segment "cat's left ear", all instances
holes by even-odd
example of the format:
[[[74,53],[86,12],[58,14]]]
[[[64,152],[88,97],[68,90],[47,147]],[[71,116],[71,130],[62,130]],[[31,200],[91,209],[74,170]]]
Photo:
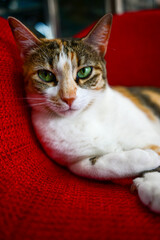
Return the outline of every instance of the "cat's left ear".
[[[82,39],[84,42],[88,44],[93,46],[96,51],[101,55],[104,56],[107,50],[107,47],[110,34],[111,30],[112,20],[112,14],[109,13],[109,14],[104,15],[93,28],[88,34],[87,36]]]
[[[17,44],[19,48],[21,53],[21,57],[24,58],[28,52],[29,51],[41,43],[41,42],[27,27],[18,20],[17,19],[13,17],[9,17],[8,20],[8,22],[12,31],[14,37]]]

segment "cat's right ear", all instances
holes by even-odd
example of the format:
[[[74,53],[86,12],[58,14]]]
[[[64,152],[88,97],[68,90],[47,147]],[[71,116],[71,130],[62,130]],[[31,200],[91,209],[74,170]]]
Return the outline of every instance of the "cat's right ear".
[[[41,43],[41,42],[27,27],[18,20],[17,19],[13,17],[9,17],[8,20],[8,22],[12,31],[14,37],[17,44],[19,48],[21,53],[21,57],[24,59],[29,50],[30,50]]]

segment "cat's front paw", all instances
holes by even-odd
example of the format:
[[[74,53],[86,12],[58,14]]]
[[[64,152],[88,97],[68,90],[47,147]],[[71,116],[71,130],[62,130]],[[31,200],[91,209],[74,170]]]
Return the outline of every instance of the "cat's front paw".
[[[160,213],[160,173],[158,172],[149,172],[151,173],[147,173],[142,177],[137,178],[133,181],[138,191],[138,194],[142,202],[146,205],[153,211],[159,213]]]

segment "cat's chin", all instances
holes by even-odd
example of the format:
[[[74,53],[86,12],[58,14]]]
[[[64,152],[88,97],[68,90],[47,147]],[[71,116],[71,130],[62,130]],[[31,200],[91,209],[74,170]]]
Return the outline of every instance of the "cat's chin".
[[[76,109],[69,109],[65,111],[61,111],[57,112],[57,116],[58,115],[62,117],[65,117],[76,116],[80,111]]]

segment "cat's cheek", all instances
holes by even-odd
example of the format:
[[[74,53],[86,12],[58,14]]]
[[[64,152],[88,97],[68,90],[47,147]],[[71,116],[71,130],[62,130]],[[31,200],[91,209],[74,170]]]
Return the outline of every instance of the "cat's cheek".
[[[67,108],[66,104],[63,103],[60,99],[58,95],[59,89],[59,87],[57,86],[55,87],[50,87],[45,90],[44,95],[45,93],[46,102],[46,106],[52,111],[58,114],[59,114],[59,112],[67,110]]]
[[[86,89],[78,88],[77,91],[77,93],[75,101],[73,102],[72,109],[75,110],[73,109],[77,110],[82,111],[86,108],[90,106],[94,101],[95,99],[95,95],[94,97],[93,91],[89,90],[91,89]]]
[[[46,98],[50,99],[55,98],[58,94],[59,91],[59,87],[57,86],[55,87],[50,87],[46,89],[44,93],[46,96]]]

